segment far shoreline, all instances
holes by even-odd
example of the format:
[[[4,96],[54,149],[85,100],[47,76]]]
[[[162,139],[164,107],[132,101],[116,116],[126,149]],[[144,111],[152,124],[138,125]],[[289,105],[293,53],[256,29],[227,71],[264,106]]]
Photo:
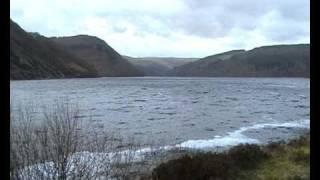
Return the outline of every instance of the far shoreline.
[[[109,78],[121,79],[126,78],[132,79],[147,78],[169,78],[167,79],[174,78],[178,79],[189,78],[187,79],[195,78],[204,79],[215,78],[220,79],[224,78],[225,79],[238,78],[242,79],[240,78],[256,79],[254,78],[261,79],[305,79],[309,79],[310,81],[310,77],[296,76],[280,76],[282,77],[274,76],[258,76],[254,77],[250,76],[105,76],[101,77],[78,77],[58,78],[50,78],[44,79],[46,78],[38,79],[10,79],[10,83],[12,81],[36,81],[55,80],[75,80],[90,79]]]

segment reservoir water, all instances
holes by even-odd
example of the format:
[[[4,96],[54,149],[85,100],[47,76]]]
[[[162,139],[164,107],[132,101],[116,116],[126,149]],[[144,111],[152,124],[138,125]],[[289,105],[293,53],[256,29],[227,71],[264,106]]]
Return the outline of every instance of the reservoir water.
[[[54,104],[57,99],[67,99],[81,108],[79,117],[92,124],[102,132],[116,132],[125,137],[132,137],[138,141],[146,144],[151,143],[163,146],[172,145],[179,145],[183,147],[204,148],[233,145],[240,143],[265,143],[269,141],[288,139],[300,135],[309,129],[310,109],[310,80],[303,78],[191,78],[169,77],[150,77],[116,78],[107,77],[103,78],[42,80],[10,81],[10,96],[14,111],[16,104],[27,106],[31,104],[38,106]],[[35,113],[41,114],[39,109]]]

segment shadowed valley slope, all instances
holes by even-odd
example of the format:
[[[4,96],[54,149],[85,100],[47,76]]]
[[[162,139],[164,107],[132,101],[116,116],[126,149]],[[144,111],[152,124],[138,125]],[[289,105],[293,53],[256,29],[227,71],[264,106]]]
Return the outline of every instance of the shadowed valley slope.
[[[57,78],[80,77],[92,77],[97,76],[97,73],[93,66],[89,64],[82,61],[73,55],[67,52],[47,38],[36,33],[27,33],[14,22],[12,20],[10,23],[10,79],[42,79]]]
[[[73,54],[94,66],[97,71],[99,76],[141,76],[144,74],[130,63],[118,53],[104,41],[94,36],[82,35],[76,35],[78,36],[64,37],[54,37],[50,39],[60,45],[64,47],[69,52]]]
[[[10,25],[10,79],[40,79],[63,78],[91,77],[112,76],[141,76],[144,74],[132,65],[102,40],[92,36],[82,35],[70,37],[54,38],[48,38],[36,33],[29,33],[25,31],[17,24],[11,20]]]

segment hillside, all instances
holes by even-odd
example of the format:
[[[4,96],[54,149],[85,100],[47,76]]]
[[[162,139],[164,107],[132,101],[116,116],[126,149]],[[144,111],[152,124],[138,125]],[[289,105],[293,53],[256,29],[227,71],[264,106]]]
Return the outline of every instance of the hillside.
[[[310,77],[310,49],[308,44],[298,44],[296,45],[286,45],[264,46],[247,51],[241,50],[237,50],[206,57],[197,61],[186,64],[176,68],[174,70],[175,75],[180,76],[196,76],[229,77]]]
[[[57,45],[46,38],[40,35],[27,33],[14,22],[11,19],[10,24],[10,79],[39,79],[58,78],[81,77],[93,77],[97,75],[94,67],[80,60],[71,54],[67,52]]]
[[[85,35],[76,35],[78,36],[64,37],[54,37],[50,39],[60,45],[64,47],[69,52],[89,63],[94,66],[97,71],[99,76],[141,76],[144,74],[136,68],[125,59],[105,42],[97,37]]]
[[[143,57],[135,58],[126,56],[122,56],[118,53],[104,41],[94,36],[82,35],[67,37],[56,37],[48,38],[36,33],[30,33],[26,32],[11,20],[10,25],[10,79],[39,79],[62,78],[89,77],[116,76],[188,76],[223,77],[310,77],[310,51],[309,44],[286,45],[264,46],[247,51],[243,50],[235,50],[198,59],[194,58],[153,57]]]
[[[135,58],[127,56],[122,56],[125,58],[136,67],[142,71],[143,71],[146,76],[170,76],[174,75],[173,71],[172,70],[176,67],[186,64],[193,61],[197,60],[197,58],[185,58],[165,57],[143,57]]]
[[[53,38],[48,38],[43,36],[38,33],[29,33],[25,31],[17,24],[11,20],[10,25],[10,79],[16,80],[19,79],[40,79],[63,78],[91,77],[114,76],[141,76],[144,74],[126,60],[107,44],[102,40],[96,37],[85,35],[81,35],[69,37]]]

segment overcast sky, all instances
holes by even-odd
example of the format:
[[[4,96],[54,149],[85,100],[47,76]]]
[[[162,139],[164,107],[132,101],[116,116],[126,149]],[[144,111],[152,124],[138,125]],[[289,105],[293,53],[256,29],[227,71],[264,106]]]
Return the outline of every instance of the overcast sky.
[[[80,34],[86,34],[96,36],[104,40],[117,51],[121,54],[137,57],[146,56],[202,57],[234,49],[251,49],[255,47],[264,45],[298,43],[310,43],[310,15],[309,0],[10,0],[10,17],[27,31],[36,32],[46,36],[68,36]]]

